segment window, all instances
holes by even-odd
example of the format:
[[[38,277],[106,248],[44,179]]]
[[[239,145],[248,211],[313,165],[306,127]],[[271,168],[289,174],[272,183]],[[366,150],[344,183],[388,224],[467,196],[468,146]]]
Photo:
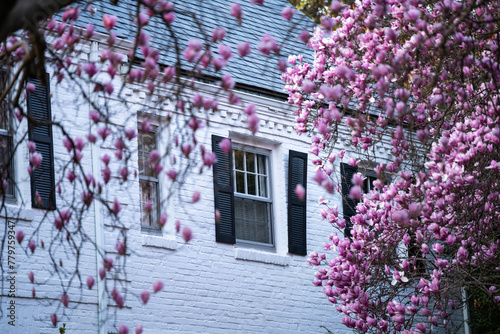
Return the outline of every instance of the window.
[[[369,193],[370,191],[375,189],[373,183],[376,179],[377,181],[377,177],[373,175],[369,174],[365,174],[365,177],[363,185],[363,193]]]
[[[352,225],[349,219],[356,214],[356,206],[360,200],[355,200],[349,197],[351,187],[352,187],[352,176],[358,172],[358,168],[349,165],[345,163],[340,163],[341,171],[341,177],[343,204],[343,216],[346,221],[346,227],[343,234],[347,237],[352,237],[351,233]],[[365,177],[363,185],[363,192],[367,193],[374,189],[375,189],[373,183],[377,178],[375,173],[371,172],[366,172],[364,176]]]
[[[215,208],[218,212],[215,228],[217,242],[235,244],[236,242],[264,247],[274,246],[273,227],[273,200],[283,201],[283,208],[286,199],[288,199],[288,251],[293,254],[306,255],[306,203],[298,198],[294,191],[297,184],[301,184],[306,189],[307,154],[293,151],[289,151],[288,170],[288,194],[284,189],[280,189],[281,193],[272,193],[272,174],[271,161],[272,151],[235,144],[225,154],[219,145],[225,138],[213,135],[212,140],[212,149],[218,159],[213,167],[214,179],[214,196]]]
[[[235,217],[235,233],[236,239],[264,244],[273,244],[272,229],[272,205],[269,183],[269,155],[262,152],[257,153],[255,150],[249,151],[241,149],[233,149],[233,156],[234,197]]]
[[[11,122],[9,115],[9,111],[6,99],[0,102],[0,177],[3,184],[5,180],[5,186],[0,184],[0,193],[5,195],[7,197],[14,197],[14,178],[13,157],[12,153],[13,147],[13,142]],[[6,73],[4,70],[0,70],[0,93],[3,93],[6,86]]]
[[[156,149],[156,137],[154,132],[147,132],[139,131],[138,136],[138,153],[139,179],[141,194],[140,200],[141,214],[141,227],[147,229],[159,229],[158,221],[159,203],[159,180],[149,161],[149,156],[152,151]]]

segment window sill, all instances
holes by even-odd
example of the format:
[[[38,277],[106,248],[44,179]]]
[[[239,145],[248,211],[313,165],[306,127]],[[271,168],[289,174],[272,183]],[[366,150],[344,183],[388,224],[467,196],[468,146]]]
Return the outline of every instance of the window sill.
[[[34,217],[34,210],[32,209],[21,208],[18,206],[13,205],[15,204],[8,204],[6,203],[4,208],[0,211],[0,216],[5,217],[9,219],[15,219],[25,221],[33,221]]]
[[[289,266],[291,261],[289,257],[266,252],[251,250],[247,249],[235,248],[235,259],[248,261],[265,263],[270,264],[281,266]]]
[[[146,235],[142,235],[142,245],[145,247],[149,247],[160,248],[170,250],[176,250],[177,248],[177,242],[175,238],[171,238],[163,236]]]

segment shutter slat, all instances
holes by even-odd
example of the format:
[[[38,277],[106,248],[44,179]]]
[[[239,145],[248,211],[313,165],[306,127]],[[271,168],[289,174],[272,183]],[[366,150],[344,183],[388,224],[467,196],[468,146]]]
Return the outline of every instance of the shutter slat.
[[[36,189],[39,193],[42,199],[49,198],[52,190],[52,186],[53,182],[50,171],[51,165],[50,161],[52,160],[51,151],[50,145],[45,144],[41,143],[37,143],[37,152],[41,154],[43,158],[41,164],[39,168],[33,170],[33,174],[36,180]]]
[[[52,129],[50,125],[41,125],[29,124],[29,139],[36,144],[37,150],[43,157],[42,162],[40,167],[32,172],[31,179],[32,206],[45,209],[55,209],[55,188],[54,165],[54,160],[52,138]],[[50,100],[49,87],[41,85],[40,80],[33,78],[27,80],[36,86],[34,94],[28,94],[28,112],[30,117],[33,122],[49,123],[51,119]],[[42,200],[42,207],[37,203],[35,195],[37,191]],[[49,82],[47,76],[47,83]]]
[[[215,209],[218,209],[220,214],[220,219],[218,223],[216,223],[216,241],[219,242],[234,244],[236,242],[235,235],[234,199],[232,169],[232,151],[231,149],[227,155],[220,149],[219,144],[224,138],[218,136],[212,135],[212,150],[216,156],[217,160],[213,167],[214,179],[214,195]]]
[[[349,219],[356,214],[355,208],[358,202],[357,200],[354,200],[349,197],[351,186],[352,188],[352,178],[354,174],[358,171],[357,167],[350,166],[350,165],[345,163],[341,163],[341,177],[343,204],[343,216],[346,222],[346,227],[344,233],[346,237],[351,237],[351,233],[352,225]]]
[[[307,154],[290,150],[289,154],[288,191],[288,233],[289,253],[300,255],[307,255],[306,232],[306,197],[302,202],[295,193],[295,189],[299,183],[306,189],[307,185]]]

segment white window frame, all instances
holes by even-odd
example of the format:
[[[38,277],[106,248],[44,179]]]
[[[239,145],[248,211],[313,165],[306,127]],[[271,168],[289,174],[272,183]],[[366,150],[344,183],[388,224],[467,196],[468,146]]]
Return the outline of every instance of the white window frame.
[[[268,223],[267,221],[270,243],[265,243],[236,238],[236,245],[246,246],[266,250],[270,250],[274,251],[276,242],[275,240],[274,215],[273,187],[272,180],[273,175],[272,160],[272,151],[261,148],[250,146],[233,141],[232,149],[233,151],[233,164],[234,192],[235,202],[236,198],[240,198],[259,201],[268,203]],[[241,193],[237,192],[237,187],[235,155],[235,150],[261,155],[266,157],[266,170],[267,174],[266,176],[267,180],[266,184],[267,188],[267,197],[263,197],[255,195]],[[237,211],[235,206],[235,224],[237,224]],[[249,192],[247,190],[246,177],[245,180],[245,192]],[[257,179],[258,174],[256,168],[255,173]]]

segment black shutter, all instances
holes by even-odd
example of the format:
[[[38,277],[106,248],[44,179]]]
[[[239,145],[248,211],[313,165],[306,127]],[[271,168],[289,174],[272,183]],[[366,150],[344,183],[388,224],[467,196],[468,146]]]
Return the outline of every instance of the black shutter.
[[[40,167],[32,171],[31,180],[31,189],[32,207],[55,210],[55,189],[54,166],[54,159],[52,139],[51,112],[49,84],[49,80],[47,75],[47,86],[42,86],[39,79],[29,77],[28,82],[35,84],[35,92],[28,95],[27,101],[28,105],[28,113],[30,117],[29,130],[29,140],[35,143],[37,151],[42,155],[43,159]],[[42,200],[42,207],[34,198],[37,190]]]
[[[296,185],[301,184],[306,190],[307,182],[307,154],[290,150],[289,155],[288,178],[288,237],[289,253],[300,255],[307,255],[306,238],[306,197],[302,202],[295,193]]]
[[[352,178],[355,173],[357,173],[358,169],[345,163],[341,163],[341,175],[343,211],[343,215],[346,222],[346,227],[344,233],[346,237],[351,237],[351,233],[352,225],[349,219],[356,214],[355,208],[359,200],[354,200],[349,197],[351,186],[352,188]]]
[[[214,179],[214,193],[215,209],[218,209],[220,214],[220,218],[219,222],[216,222],[216,241],[225,243],[234,244],[235,242],[235,229],[234,206],[233,170],[232,161],[232,150],[230,150],[228,154],[224,154],[218,144],[225,138],[213,135],[212,136],[212,149],[216,156],[217,160],[213,167]]]

